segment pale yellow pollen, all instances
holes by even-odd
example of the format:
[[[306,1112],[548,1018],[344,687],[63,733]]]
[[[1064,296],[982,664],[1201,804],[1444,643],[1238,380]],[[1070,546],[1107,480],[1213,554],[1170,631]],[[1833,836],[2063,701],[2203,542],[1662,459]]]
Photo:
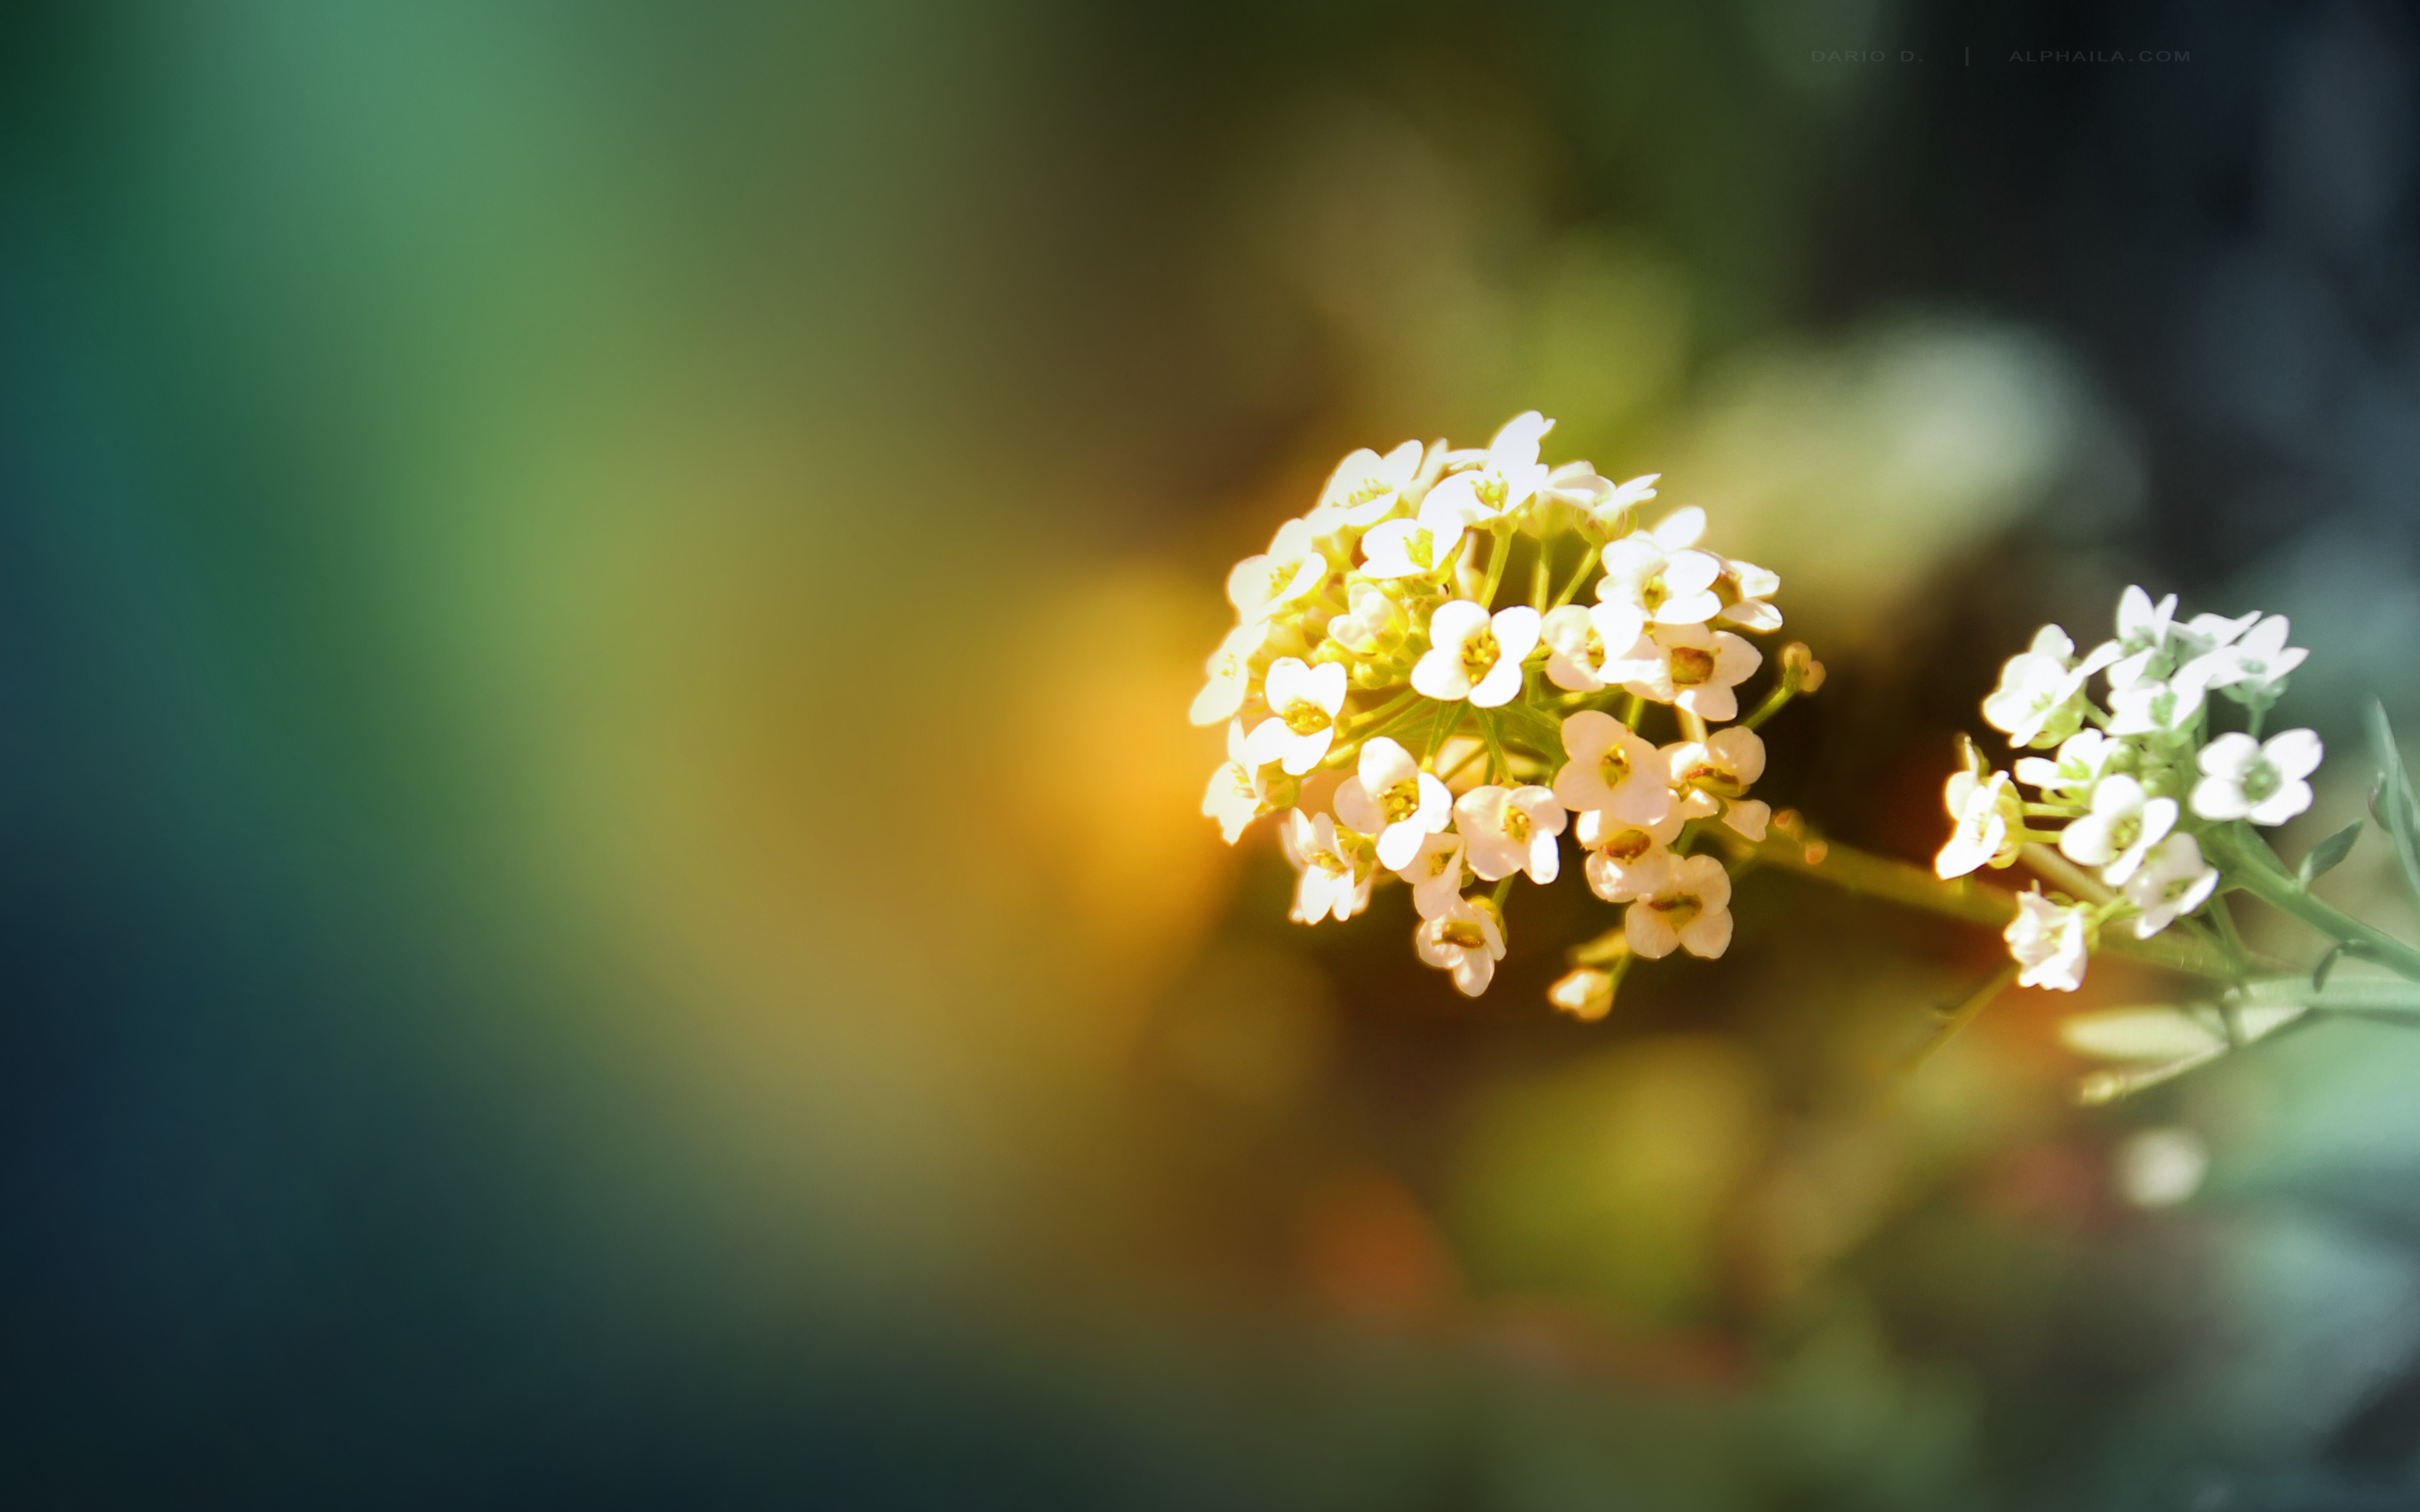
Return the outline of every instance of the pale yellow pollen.
[[[1531,830],[1531,822],[1528,814],[1517,807],[1508,805],[1503,814],[1503,829],[1507,837],[1516,842],[1526,842],[1529,838]]]
[[[1466,676],[1474,683],[1483,678],[1496,665],[1501,655],[1500,647],[1490,627],[1481,627],[1463,642],[1460,658]]]
[[[1420,799],[1419,783],[1416,778],[1391,786],[1379,795],[1382,809],[1389,825],[1411,818],[1419,810]]]
[[[1437,928],[1437,937],[1440,943],[1467,949],[1481,949],[1486,944],[1482,928],[1476,922],[1458,919],[1441,921]]]
[[[1608,788],[1618,788],[1630,779],[1633,769],[1632,760],[1620,745],[1607,746],[1600,760],[1600,770],[1605,785]]]

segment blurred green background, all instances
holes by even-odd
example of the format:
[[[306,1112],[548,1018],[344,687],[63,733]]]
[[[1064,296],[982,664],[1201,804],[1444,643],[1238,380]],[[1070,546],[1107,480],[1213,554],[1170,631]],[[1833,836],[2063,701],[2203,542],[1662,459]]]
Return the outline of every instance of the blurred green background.
[[[1773,725],[1771,791],[1841,838],[1915,858],[1939,843],[1938,783],[1996,668],[2046,618],[2092,638],[2130,580],[2209,609],[2286,611],[2314,655],[2283,709],[2336,750],[2295,843],[2359,814],[2358,698],[2420,719],[2413,22],[2386,5],[1718,3],[501,5],[96,4],[12,7],[0,32],[0,1283],[7,1304],[0,1499],[11,1505],[1564,1508],[2342,1508],[2420,1504],[2420,1053],[2385,1028],[2315,1032],[2118,1110],[2076,1110],[2057,1015],[2172,990],[2104,961],[2080,1000],[2012,995],[1913,1079],[1892,1070],[1997,954],[1992,936],[1756,875],[1730,957],[1639,971],[1597,1026],[1544,1006],[1563,944],[1613,921],[1574,881],[1516,898],[1506,970],[1475,1005],[1412,963],[1400,889],[1350,926],[1294,927],[1265,834],[1230,854],[1194,807],[1219,742],[1183,715],[1226,613],[1219,584],[1352,446],[1485,434],[1524,407],[1559,417],[1548,449],[1710,507],[1717,544],[1782,573],[1782,607],[1834,675]],[[2392,927],[2415,925],[2373,840],[2329,884]],[[2211,1165],[2187,1201],[2125,1174],[2180,1140]]]

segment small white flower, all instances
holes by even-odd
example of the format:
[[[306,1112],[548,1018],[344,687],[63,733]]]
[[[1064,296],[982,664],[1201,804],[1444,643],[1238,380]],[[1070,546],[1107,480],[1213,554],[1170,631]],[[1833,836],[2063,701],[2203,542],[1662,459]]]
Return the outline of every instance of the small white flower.
[[[1313,532],[1323,535],[1342,528],[1362,528],[1384,519],[1396,509],[1402,494],[1419,472],[1424,449],[1419,441],[1409,440],[1383,456],[1365,447],[1348,455],[1330,476],[1317,504],[1307,518]]]
[[[2132,776],[2117,775],[2105,778],[2095,789],[2089,812],[2069,823],[2059,840],[2059,851],[2084,866],[2102,868],[2102,879],[2114,887],[2123,886],[2144,863],[2152,849],[2174,828],[2180,807],[2172,798],[2149,796],[2141,783]]]
[[[2111,739],[2096,730],[2086,729],[2069,737],[2058,748],[2055,758],[2022,757],[2013,764],[2016,779],[2049,794],[2063,795],[2066,802],[2086,802],[2092,789],[2129,748],[2123,741]]]
[[[1635,611],[1602,603],[1595,606],[1563,605],[1548,612],[1542,625],[1542,638],[1551,649],[1545,669],[1549,681],[1567,691],[1597,691],[1607,686],[1604,673],[1608,662],[1619,659],[1635,645],[1642,630]]]
[[[1404,866],[1394,870],[1410,886],[1417,912],[1424,920],[1443,918],[1459,903],[1466,867],[1466,846],[1464,837],[1450,829],[1421,836],[1419,849]]]
[[[1598,523],[1608,526],[1618,523],[1623,515],[1640,503],[1658,496],[1654,485],[1660,479],[1660,472],[1637,476],[1615,486],[1610,495],[1597,505],[1594,512]]]
[[[1668,550],[1649,532],[1639,532],[1607,544],[1601,554],[1606,573],[1595,589],[1600,601],[1637,611],[1642,627],[1651,625],[1672,625],[1703,624],[1722,611],[1723,602],[1714,588],[1722,572],[1722,561],[1712,553],[1692,549]]]
[[[2307,656],[2307,650],[2285,645],[2290,624],[2283,615],[2271,615],[2231,642],[2214,648],[2190,664],[2187,671],[2199,670],[2205,687],[2228,690],[2238,702],[2265,703],[2273,697],[2276,685]]]
[[[1637,825],[1599,810],[1580,813],[1575,827],[1575,841],[1585,850],[1584,872],[1590,889],[1605,902],[1620,903],[1637,897],[1638,878],[1653,878],[1652,869],[1683,828],[1683,819],[1676,810],[1652,825]]]
[[[1318,548],[1311,527],[1304,520],[1293,518],[1280,527],[1266,553],[1242,560],[1231,572],[1227,591],[1242,620],[1266,619],[1315,591],[1326,577],[1330,564]]]
[[[1515,417],[1497,432],[1483,454],[1478,454],[1473,466],[1442,478],[1430,492],[1429,501],[1441,501],[1472,523],[1519,512],[1547,481],[1548,470],[1537,461],[1540,443],[1554,423],[1533,410]]]
[[[1448,501],[1440,503],[1433,491],[1415,518],[1386,520],[1373,527],[1360,540],[1364,559],[1361,574],[1373,579],[1436,578],[1463,540],[1467,518]]]
[[[1733,921],[1728,906],[1731,890],[1730,876],[1717,859],[1704,856],[1677,856],[1668,854],[1655,862],[1640,868],[1632,880],[1637,895],[1624,915],[1625,938],[1634,954],[1658,960],[1678,947],[1709,960],[1723,955],[1732,936]]]
[[[2196,614],[2185,626],[2186,632],[2211,649],[2228,645],[2262,617],[2257,609],[2231,618],[2211,613]]]
[[[1666,552],[1677,552],[1695,547],[1703,535],[1707,523],[1705,512],[1699,506],[1691,505],[1673,511],[1647,532]]]
[[[1737,717],[1736,686],[1753,673],[1762,662],[1762,654],[1739,635],[1693,624],[1654,626],[1625,656],[1606,666],[1608,676],[1621,675],[1623,688],[1657,702],[1672,703],[1712,723]]]
[[[1553,883],[1559,872],[1559,850],[1555,841],[1568,823],[1565,810],[1550,789],[1533,784],[1512,789],[1490,784],[1474,789],[1455,801],[1456,827],[1467,841],[1470,869],[1482,880],[1495,881],[1523,871],[1538,885]]]
[[[2193,913],[2210,897],[2219,879],[2219,872],[2205,861],[2196,841],[2191,834],[2175,833],[2164,840],[2123,887],[2124,897],[2140,912],[2133,923],[2133,933],[2138,939],[2149,939],[2162,931],[2180,915]]]
[[[2164,680],[2147,680],[2111,693],[2109,733],[2114,735],[2180,734],[2190,731],[2205,704],[2204,666],[2198,661],[2187,664]]]
[[[2060,906],[2035,890],[2018,894],[2019,912],[2003,933],[2013,960],[2023,968],[2017,978],[2018,985],[2070,992],[2079,990],[2086,973],[2091,942],[2090,910],[2083,904]]]
[[[1575,528],[1582,520],[1593,519],[1617,492],[1616,485],[1597,474],[1590,462],[1576,459],[1555,467],[1538,486],[1523,523],[1524,532],[1542,536]]]
[[[1986,865],[2002,869],[2013,863],[2021,850],[2022,802],[2005,773],[1993,772],[1986,775],[1963,768],[1947,779],[1944,804],[1955,821],[1950,837],[1936,856],[1935,873],[1945,880],[1965,875]]]
[[[2059,626],[2046,625],[2037,634],[2028,651],[2009,659],[2003,667],[2000,683],[1981,707],[1987,722],[2008,733],[2011,746],[2047,748],[2059,744],[2081,726],[2084,687],[2089,676],[2116,657],[2117,646],[2106,643],[2080,665],[2073,660],[2073,644]]]
[[[1717,556],[1722,569],[1714,588],[1723,606],[1714,622],[1763,634],[1780,629],[1784,622],[1779,610],[1769,601],[1779,590],[1778,574],[1748,562]]]
[[[2146,590],[2132,584],[2122,593],[2117,617],[2118,655],[2107,671],[2113,691],[2162,676],[2178,600],[2172,593],[2154,605]]]
[[[1456,989],[1467,996],[1481,996],[1492,980],[1495,963],[1504,955],[1503,936],[1490,906],[1482,900],[1462,899],[1442,916],[1423,920],[1415,933],[1416,952],[1426,964],[1450,972]]]
[[[1297,808],[1287,810],[1285,833],[1287,854],[1299,869],[1295,902],[1290,916],[1295,921],[1311,925],[1330,916],[1341,923],[1367,907],[1374,876],[1374,854],[1368,838],[1338,825],[1332,815],[1323,812],[1312,818]]]
[[[1248,756],[1257,764],[1278,760],[1288,774],[1298,776],[1310,771],[1324,759],[1334,738],[1335,721],[1347,689],[1347,675],[1342,664],[1328,662],[1313,668],[1290,656],[1270,665],[1264,694],[1272,715],[1253,729],[1247,743]]]
[[[1249,691],[1252,659],[1269,639],[1270,624],[1264,619],[1249,620],[1233,627],[1204,664],[1209,681],[1194,699],[1189,715],[1194,725],[1208,727],[1231,718],[1241,707]]]
[[[1484,607],[1469,600],[1454,600],[1439,607],[1431,618],[1431,649],[1415,664],[1409,681],[1424,696],[1443,702],[1466,698],[1477,708],[1502,706],[1519,693],[1523,684],[1522,664],[1538,640],[1542,622],[1536,610],[1520,605],[1489,614]]]
[[[2241,732],[2220,735],[2200,751],[2197,764],[2205,775],[2189,796],[2194,812],[2206,819],[2224,821],[2245,818],[2260,825],[2278,825],[2309,809],[2314,794],[2305,779],[2323,759],[2322,744],[2311,730],[2300,729],[2284,732],[2260,744]]]
[[[1421,770],[1403,746],[1383,735],[1368,742],[1359,752],[1357,775],[1341,785],[1335,798],[1336,814],[1352,830],[1377,836],[1376,857],[1389,871],[1401,871],[1419,849],[1422,837],[1443,829],[1450,818],[1452,796],[1438,778]]]
[[[1242,720],[1231,721],[1228,735],[1229,759],[1213,773],[1201,807],[1202,814],[1218,822],[1225,842],[1233,845],[1249,823],[1266,810],[1267,787],[1259,764],[1250,762]]]
[[[1754,842],[1765,839],[1770,820],[1769,805],[1745,796],[1751,785],[1762,775],[1767,755],[1761,739],[1753,730],[1736,726],[1713,733],[1704,743],[1683,742],[1664,750],[1672,785],[1685,795],[1679,810],[1690,818],[1721,811],[1724,825]]]
[[[1652,825],[1663,819],[1672,807],[1668,765],[1654,746],[1604,711],[1581,710],[1564,718],[1561,731],[1563,746],[1571,759],[1558,771],[1551,785],[1558,800],[1574,811],[1604,810],[1615,818],[1637,825]]]

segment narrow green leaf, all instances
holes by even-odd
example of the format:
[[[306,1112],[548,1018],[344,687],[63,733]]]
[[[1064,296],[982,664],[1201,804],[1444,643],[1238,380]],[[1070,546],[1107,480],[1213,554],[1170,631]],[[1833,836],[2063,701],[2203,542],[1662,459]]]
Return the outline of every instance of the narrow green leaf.
[[[2387,827],[2393,838],[2404,877],[2415,899],[2420,899],[2420,843],[2415,842],[2414,809],[2420,805],[2413,793],[2382,703],[2373,698],[2367,712],[2368,733],[2381,772],[2381,791],[2378,799],[2386,809]]]
[[[2307,852],[2300,864],[2299,872],[2301,882],[2306,887],[2316,879],[2344,861],[2365,825],[2357,821],[2320,841]]]

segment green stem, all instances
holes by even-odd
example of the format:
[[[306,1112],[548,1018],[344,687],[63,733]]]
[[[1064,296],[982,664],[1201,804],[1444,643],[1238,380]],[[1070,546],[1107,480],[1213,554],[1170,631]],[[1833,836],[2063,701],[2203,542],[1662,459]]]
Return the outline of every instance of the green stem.
[[[1545,612],[1549,585],[1549,544],[1543,535],[1537,542],[1537,553],[1533,562],[1530,603],[1532,608],[1542,615]]]
[[[1499,521],[1491,531],[1492,544],[1487,574],[1478,601],[1483,606],[1492,609],[1496,593],[1500,582],[1510,555],[1511,526]]]
[[[2420,982],[2420,951],[2353,918],[2314,896],[2294,877],[2286,873],[2264,841],[2255,835],[2246,841],[2240,825],[2215,826],[2206,833],[2212,852],[2228,879],[2261,900],[2334,940],[2359,948],[2362,954],[2408,979]]]
[[[2012,962],[2003,965],[1955,1008],[1939,1011],[1940,1022],[1932,1033],[1911,1055],[1903,1069],[1908,1075],[1917,1072],[1944,1046],[1954,1038],[2013,983],[2018,973],[2018,966]]]
[[[1438,714],[1433,725],[1426,751],[1422,759],[1422,764],[1432,766],[1437,755],[1455,729],[1459,726],[1466,706],[1461,701],[1445,701],[1440,702]]]
[[[1590,545],[1584,554],[1579,565],[1548,607],[1548,611],[1571,603],[1578,591],[1589,580],[1598,563],[1598,548]]]
[[[1480,715],[1477,722],[1489,757],[1491,781],[1501,783],[1509,777],[1509,764],[1506,761],[1497,717],[1491,711]]]
[[[1726,828],[1717,834],[1733,856],[1752,856],[1766,863],[1864,895],[1997,929],[2003,929],[2017,914],[2016,893],[1966,877],[1945,882],[1926,869],[1829,841],[1807,845],[1776,833],[1752,845]],[[2239,976],[2229,964],[2192,943],[2163,934],[2144,942],[2112,931],[2102,936],[2099,951],[2219,982],[2234,983]]]

